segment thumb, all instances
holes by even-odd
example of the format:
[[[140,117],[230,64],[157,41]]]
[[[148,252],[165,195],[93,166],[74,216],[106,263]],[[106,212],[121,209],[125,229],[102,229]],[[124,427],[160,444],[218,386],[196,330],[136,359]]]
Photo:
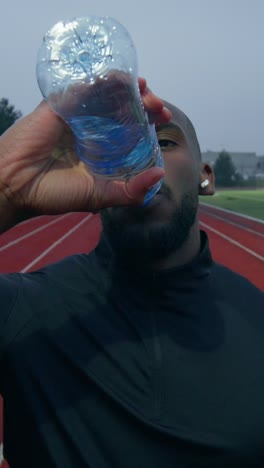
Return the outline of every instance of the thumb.
[[[112,181],[109,183],[108,190],[106,190],[107,195],[105,199],[106,203],[103,203],[104,207],[108,206],[132,205],[130,204],[138,205],[142,204],[146,195],[150,188],[157,184],[161,180],[164,175],[164,170],[159,167],[154,167],[149,169],[126,181]]]
[[[162,179],[164,175],[164,169],[155,167],[148,170],[127,181],[125,184],[125,189],[130,203],[142,203],[148,191]]]

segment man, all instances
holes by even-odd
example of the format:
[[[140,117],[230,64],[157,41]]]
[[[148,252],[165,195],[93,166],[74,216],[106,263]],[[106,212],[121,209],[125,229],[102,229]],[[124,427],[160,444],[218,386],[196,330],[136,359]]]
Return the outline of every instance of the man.
[[[16,222],[34,214],[80,210],[101,211],[103,231],[98,247],[89,255],[76,255],[34,273],[2,275],[0,279],[1,311],[0,317],[1,391],[4,398],[5,426],[4,450],[11,467],[128,467],[172,468],[177,467],[264,467],[264,365],[264,295],[244,278],[213,262],[205,233],[198,230],[198,194],[209,195],[214,192],[214,177],[211,168],[201,162],[199,145],[192,124],[180,110],[167,103],[169,110],[147,89],[145,80],[140,80],[140,86],[145,106],[158,125],[157,132],[165,163],[165,175],[160,168],[153,168],[126,182],[95,180],[71,150],[54,149],[62,139],[70,149],[72,140],[63,123],[42,103],[37,110],[10,129],[0,140],[3,230]],[[140,205],[147,190],[164,176],[162,189],[145,208]]]

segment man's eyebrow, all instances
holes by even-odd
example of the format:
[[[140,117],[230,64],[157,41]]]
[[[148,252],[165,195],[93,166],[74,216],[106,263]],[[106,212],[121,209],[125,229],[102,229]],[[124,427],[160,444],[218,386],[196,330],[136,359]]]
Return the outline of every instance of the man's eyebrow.
[[[175,123],[171,122],[168,122],[170,123],[158,125],[156,128],[157,131],[166,130],[174,130],[178,131],[184,136],[185,136],[183,131],[181,127]]]

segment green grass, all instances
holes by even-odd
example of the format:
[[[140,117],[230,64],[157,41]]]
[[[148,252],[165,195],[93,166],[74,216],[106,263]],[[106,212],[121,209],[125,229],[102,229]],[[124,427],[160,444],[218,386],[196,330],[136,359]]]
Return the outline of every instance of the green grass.
[[[263,220],[264,220],[264,189],[260,190],[218,190],[214,196],[200,197],[200,202],[220,207],[243,214]]]

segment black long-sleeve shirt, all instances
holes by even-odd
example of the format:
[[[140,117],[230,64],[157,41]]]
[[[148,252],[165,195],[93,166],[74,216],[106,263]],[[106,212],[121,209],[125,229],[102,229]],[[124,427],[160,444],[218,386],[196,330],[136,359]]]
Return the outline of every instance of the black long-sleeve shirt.
[[[128,272],[117,263],[106,241],[102,239],[95,251],[89,255],[76,255],[34,273],[0,275],[0,325],[1,391],[4,398],[4,453],[12,468],[28,467],[95,468],[179,468],[264,467],[264,294],[245,279],[212,261],[206,236],[203,232],[201,253],[188,265],[156,273]]]

